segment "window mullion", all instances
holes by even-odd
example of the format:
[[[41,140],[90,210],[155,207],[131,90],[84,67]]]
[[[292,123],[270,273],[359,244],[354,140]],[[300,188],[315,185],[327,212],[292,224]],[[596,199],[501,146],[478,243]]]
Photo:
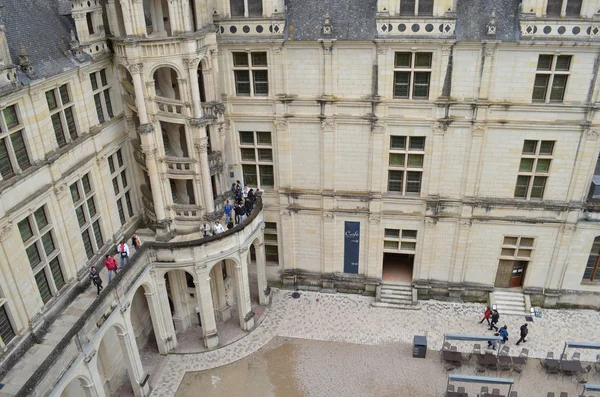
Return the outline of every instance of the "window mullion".
[[[418,14],[419,4],[419,0],[415,0],[415,2],[414,15],[417,16]]]
[[[551,98],[552,87],[553,85],[554,73],[551,73],[549,74],[548,85],[546,89],[546,95],[545,102],[548,103],[550,102]]]

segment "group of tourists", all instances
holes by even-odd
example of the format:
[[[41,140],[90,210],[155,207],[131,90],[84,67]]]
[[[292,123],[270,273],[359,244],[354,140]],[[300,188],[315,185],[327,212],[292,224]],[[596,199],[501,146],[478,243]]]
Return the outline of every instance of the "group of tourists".
[[[108,271],[108,277],[109,283],[111,282],[113,277],[127,264],[129,264],[130,252],[129,246],[124,239],[117,245],[117,253],[120,259],[120,264],[118,264],[114,257],[108,254],[107,254],[104,262],[105,266]],[[93,285],[97,286],[97,294],[98,296],[103,289],[103,282],[96,267],[92,266],[90,270],[89,276]],[[141,245],[141,239],[134,233],[131,238],[131,245],[136,251],[140,249]]]
[[[492,330],[496,331],[493,336],[500,336],[503,340],[499,343],[505,344],[508,340],[508,329],[507,324],[500,328],[498,328],[497,324],[499,320],[500,315],[496,309],[492,309],[488,305],[483,317],[479,323],[487,322],[490,331]],[[520,339],[516,343],[517,346],[522,342],[526,342],[526,337],[528,334],[528,327],[527,322],[520,327]],[[488,348],[493,348],[491,349],[496,350],[497,340],[489,340],[488,343]]]

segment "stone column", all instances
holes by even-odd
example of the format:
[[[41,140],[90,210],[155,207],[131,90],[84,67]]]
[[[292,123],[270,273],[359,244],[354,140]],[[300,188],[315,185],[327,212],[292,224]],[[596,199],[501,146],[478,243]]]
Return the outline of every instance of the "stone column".
[[[161,334],[156,338],[160,337],[165,345],[165,350],[169,351],[175,348],[177,344],[177,339],[172,317],[164,275],[160,274],[154,270],[151,270],[151,274],[156,286],[156,296],[153,298],[152,303],[155,308],[155,312],[159,315],[159,321],[158,321]]]
[[[123,36],[135,36],[137,33],[135,27],[137,25],[134,21],[135,17],[135,10],[131,6],[129,0],[117,0],[120,2],[123,18],[123,23],[125,30]]]
[[[224,283],[223,275],[223,271],[222,267],[224,263],[220,262],[214,266],[214,271],[213,269],[214,275],[215,287],[217,295],[217,302],[219,321],[224,322],[231,318],[231,308],[227,305],[227,301]]]
[[[176,347],[173,341],[168,341],[161,336],[166,334],[165,325],[166,321],[170,321],[170,318],[165,319],[160,310],[160,305],[158,301],[158,294],[155,292],[143,292],[147,300],[156,341],[158,346],[159,354],[164,355],[168,354],[170,350],[174,349]]]
[[[154,5],[153,9],[157,24],[157,26],[153,25],[153,33],[155,32],[159,35],[164,36],[168,35],[165,29],[164,21],[164,17],[162,7],[162,1],[160,0],[154,0]]]
[[[119,341],[127,369],[128,374],[133,390],[135,397],[144,397],[149,396],[150,392],[149,384],[147,382],[142,387],[140,383],[143,381],[146,374],[144,371],[139,354],[139,350],[136,343],[132,327],[128,318],[128,316],[123,315],[125,322],[126,330],[121,333],[118,332]]]
[[[335,40],[323,40],[322,43],[323,47],[324,61],[324,72],[323,97],[333,97],[333,73],[332,64],[333,44]]]
[[[182,299],[187,295],[187,284],[184,271],[178,270],[174,271],[170,271],[167,275],[171,289],[171,295],[176,313],[173,314],[173,320],[176,330],[180,332],[184,332],[192,326],[187,305]]]
[[[96,34],[103,38],[105,37],[105,31],[103,22],[102,11],[101,9],[92,12],[92,17],[94,28],[94,32],[95,30]]]
[[[249,11],[248,4],[248,0],[244,0],[244,17],[247,18],[249,17]]]
[[[488,99],[490,95],[491,83],[493,72],[493,56],[495,52],[495,47],[483,47],[483,53],[484,57],[483,68],[481,75],[481,80],[479,90],[479,99]]]
[[[84,11],[72,12],[72,17],[75,22],[77,33],[78,38],[80,43],[89,43],[90,39],[86,16],[87,12]]]
[[[438,195],[439,191],[440,181],[443,177],[444,172],[443,168],[444,156],[444,140],[447,129],[446,125],[437,122],[432,126],[433,138],[433,145],[431,145],[426,155],[430,160],[429,164],[431,171],[429,174],[429,180],[427,184],[423,183],[426,188],[425,194],[430,195]]]
[[[208,140],[206,136],[206,127],[202,121],[198,119],[194,119],[190,122],[193,136],[200,136],[201,138],[195,141],[194,146],[197,152],[200,161],[202,184],[202,194],[205,213],[214,213],[214,204],[212,192],[212,185],[210,177],[210,169],[207,151],[208,149]]]
[[[185,59],[184,62],[188,69],[189,78],[192,97],[193,113],[193,118],[202,118],[203,114],[201,104],[201,99],[199,87],[198,72],[198,63],[196,59]]]
[[[210,286],[210,278],[205,269],[196,268],[196,280],[194,281],[200,310],[200,316],[202,324],[202,334],[205,346],[208,348],[214,348],[219,344],[217,330],[211,291]]]
[[[182,32],[182,26],[181,21],[179,15],[178,8],[180,1],[168,1],[168,11],[169,13],[168,17],[170,25],[170,31],[171,29],[170,36],[176,35]]]
[[[273,70],[275,70],[273,83],[273,92],[277,95],[284,95],[287,91],[285,85],[285,70],[283,50],[282,46],[276,45],[273,49],[272,53],[273,55],[272,60],[273,58]]]
[[[245,331],[250,331],[254,326],[254,312],[252,311],[249,287],[247,255],[248,247],[244,247],[239,249],[239,263],[236,263],[234,267],[236,294],[237,300],[238,314],[241,328]]]
[[[219,85],[219,70],[218,57],[219,53],[217,48],[215,48],[210,50],[212,66],[213,75],[212,76],[212,80],[214,88],[214,95],[213,100],[218,102],[222,102],[221,91]]]
[[[259,304],[264,306],[269,303],[268,295],[264,292],[267,290],[268,286],[266,271],[266,258],[264,242],[260,240],[260,242],[254,244],[256,259],[257,272]],[[264,222],[261,227],[262,227],[264,231]]]
[[[86,390],[86,396],[93,397],[106,397],[104,388],[103,383],[98,370],[98,355],[94,350],[94,355],[90,361],[85,364],[88,371],[89,376],[92,383],[83,387],[88,390]]]

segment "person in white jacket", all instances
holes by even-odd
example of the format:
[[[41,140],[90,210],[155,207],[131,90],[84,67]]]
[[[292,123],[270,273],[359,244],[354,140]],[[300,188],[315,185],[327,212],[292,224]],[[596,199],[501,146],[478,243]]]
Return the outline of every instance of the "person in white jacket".
[[[120,258],[120,267],[118,268],[122,269],[126,260],[127,264],[128,264],[130,253],[128,245],[125,242],[125,240],[121,240],[117,247],[117,250],[119,254]]]
[[[216,222],[215,220],[214,230],[214,234],[218,234],[224,232],[224,228],[223,227],[218,220]]]
[[[204,238],[210,236],[211,228],[205,221],[200,227],[200,231],[202,232]]]

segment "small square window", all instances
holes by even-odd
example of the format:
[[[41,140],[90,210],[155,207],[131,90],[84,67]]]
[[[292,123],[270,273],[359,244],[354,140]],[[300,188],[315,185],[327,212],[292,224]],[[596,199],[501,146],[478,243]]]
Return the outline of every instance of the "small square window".
[[[399,52],[395,53],[395,67],[398,68],[410,68],[411,66],[412,53],[404,52]]]
[[[554,141],[543,141],[541,142],[540,151],[540,155],[552,155],[553,151],[554,143]]]
[[[389,165],[393,167],[404,167],[405,163],[405,154],[399,153],[390,153],[389,161]]]
[[[244,52],[234,52],[233,55],[234,66],[236,67],[240,67],[249,66],[248,61],[248,54]]]
[[[271,133],[269,132],[257,132],[257,141],[258,145],[266,145],[270,146],[272,144],[271,137]]]
[[[415,68],[431,68],[432,62],[432,53],[416,53],[415,56]]]
[[[243,145],[244,144],[254,145],[254,136],[253,132],[248,132],[240,131],[240,141]]]
[[[399,242],[397,241],[390,241],[384,240],[384,248],[387,249],[393,249],[397,250],[399,245]]]
[[[267,66],[267,56],[266,52],[254,52],[250,55],[252,55],[252,65],[255,66]]]
[[[536,150],[538,141],[532,140],[525,140],[524,142],[523,149],[522,153],[525,154],[532,154],[532,155],[536,153]]]
[[[406,148],[406,137],[404,136],[391,136],[390,139],[390,147],[391,149],[400,150],[405,150]]]
[[[403,230],[402,233],[402,238],[405,239],[416,239],[417,237],[417,231],[415,230]]]
[[[420,151],[424,150],[425,141],[425,137],[411,137],[410,140],[410,150],[416,150]]]
[[[387,238],[394,238],[398,239],[400,235],[400,231],[396,229],[385,229],[384,234],[386,239]]]
[[[539,55],[537,67],[537,70],[544,71],[550,71],[552,66],[553,56],[551,55]]]

